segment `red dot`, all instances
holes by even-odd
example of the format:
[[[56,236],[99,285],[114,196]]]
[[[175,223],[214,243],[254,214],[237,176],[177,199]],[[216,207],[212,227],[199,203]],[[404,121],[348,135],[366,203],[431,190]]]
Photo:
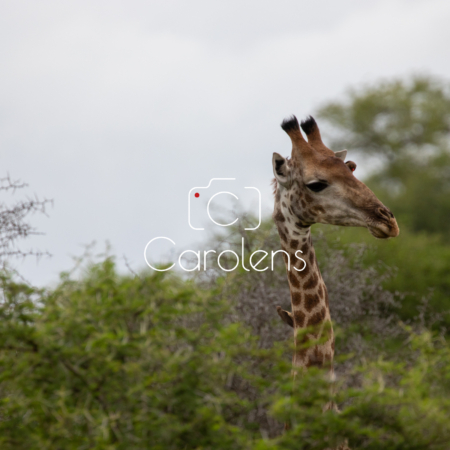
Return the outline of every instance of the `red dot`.
[[[195,197],[197,198],[201,195],[199,193],[195,193]]]

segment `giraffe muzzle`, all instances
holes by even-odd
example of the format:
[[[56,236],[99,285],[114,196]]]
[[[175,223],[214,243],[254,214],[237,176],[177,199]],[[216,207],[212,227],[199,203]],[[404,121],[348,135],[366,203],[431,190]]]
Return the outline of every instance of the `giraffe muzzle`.
[[[380,239],[385,239],[393,237],[397,237],[399,233],[399,228],[395,218],[391,211],[385,207],[378,207],[375,212],[374,217],[370,223],[367,227],[373,236]]]

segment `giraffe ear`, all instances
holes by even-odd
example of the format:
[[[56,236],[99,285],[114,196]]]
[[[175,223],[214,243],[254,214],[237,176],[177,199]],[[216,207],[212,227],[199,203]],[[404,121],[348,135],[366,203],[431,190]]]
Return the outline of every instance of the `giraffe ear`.
[[[335,152],[335,156],[339,158],[344,161],[345,161],[346,156],[347,154],[347,150],[343,150],[341,151]]]
[[[281,185],[286,186],[289,182],[289,168],[287,164],[287,160],[278,153],[273,153],[273,157],[272,162],[274,175],[276,179]]]
[[[349,168],[353,173],[356,169],[357,165],[352,161],[348,161],[345,163]]]

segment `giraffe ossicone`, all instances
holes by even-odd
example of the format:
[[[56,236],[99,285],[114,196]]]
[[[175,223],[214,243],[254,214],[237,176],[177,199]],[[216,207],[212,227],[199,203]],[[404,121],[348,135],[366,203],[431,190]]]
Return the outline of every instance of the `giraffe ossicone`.
[[[371,190],[353,175],[356,165],[353,161],[344,162],[347,154],[346,150],[334,152],[323,144],[318,125],[311,116],[301,123],[301,128],[296,117],[292,116],[282,122],[281,126],[291,139],[292,145],[291,158],[286,158],[274,152],[272,161],[273,165],[275,192],[275,201],[273,217],[280,237],[282,249],[291,256],[290,260],[295,262],[288,268],[288,257],[284,253],[291,296],[292,313],[277,307],[278,313],[283,321],[294,328],[295,348],[293,362],[296,367],[308,367],[312,365],[332,367],[334,352],[334,334],[332,329],[327,290],[318,266],[312,242],[310,229],[313,224],[318,223],[345,226],[366,227],[375,238],[384,239],[397,236],[400,232],[397,223],[391,211],[383,205]],[[307,263],[303,271],[298,271],[300,262],[293,257],[299,249],[302,253],[302,257]],[[309,347],[304,344],[309,340],[315,340],[316,344]],[[308,328],[307,333],[299,333],[298,329]],[[302,136],[302,129],[307,136],[307,140]]]

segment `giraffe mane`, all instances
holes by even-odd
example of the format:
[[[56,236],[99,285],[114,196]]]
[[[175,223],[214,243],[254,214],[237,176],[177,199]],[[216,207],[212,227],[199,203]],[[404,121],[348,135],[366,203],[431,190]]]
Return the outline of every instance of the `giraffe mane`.
[[[271,184],[273,188],[273,193],[274,197],[276,195],[277,187],[277,181],[275,177],[274,177],[271,182]]]

